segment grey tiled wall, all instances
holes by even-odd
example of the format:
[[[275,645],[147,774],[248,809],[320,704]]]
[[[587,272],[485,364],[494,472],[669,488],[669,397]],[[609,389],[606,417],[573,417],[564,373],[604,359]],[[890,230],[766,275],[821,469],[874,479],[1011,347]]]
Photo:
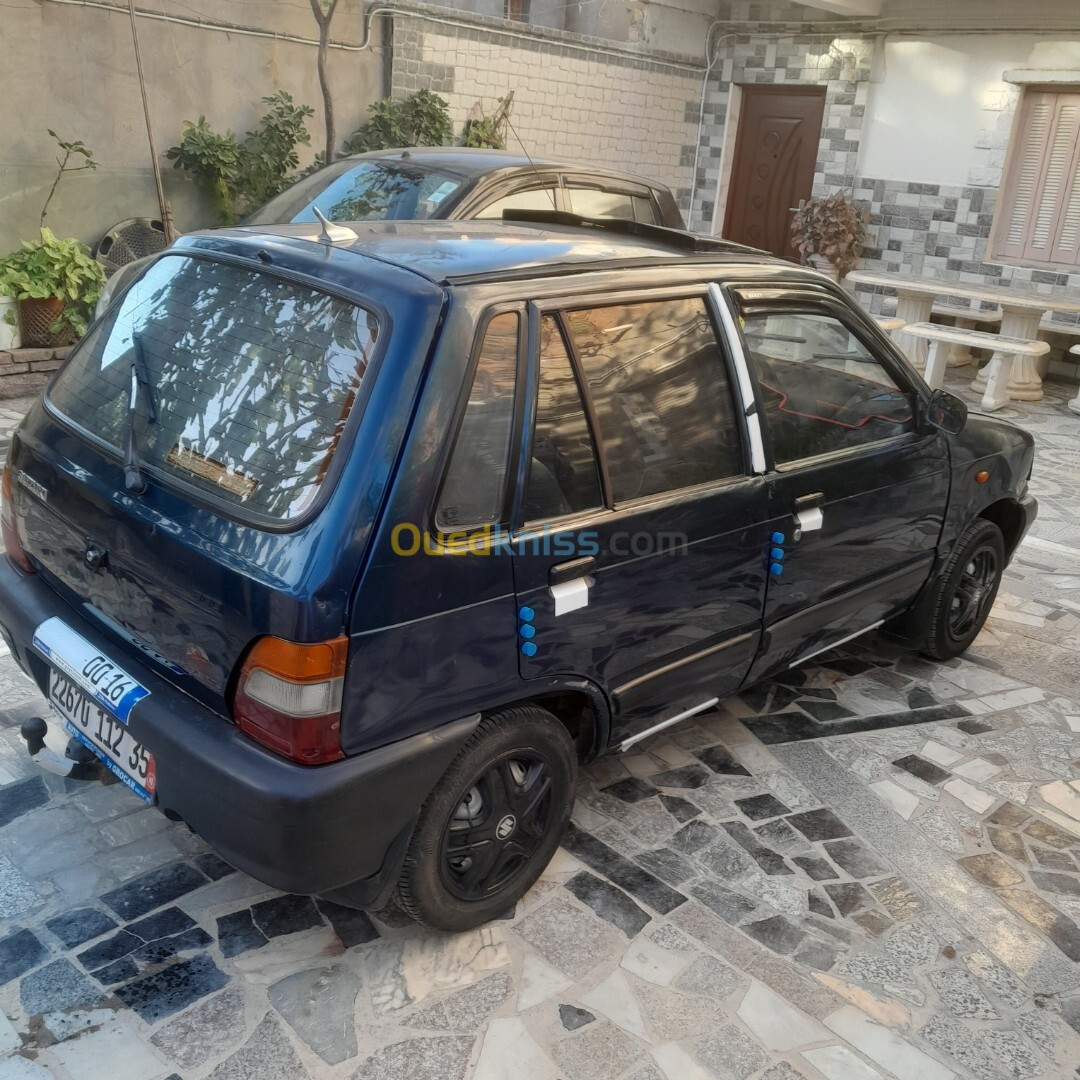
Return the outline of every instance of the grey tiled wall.
[[[995,156],[976,177],[985,184],[957,187],[857,175],[873,55],[873,39],[856,35],[849,38],[808,33],[778,35],[753,33],[722,42],[708,92],[691,226],[707,231],[712,226],[724,147],[731,143],[725,128],[732,84],[814,84],[826,86],[826,109],[812,194],[821,196],[844,190],[870,217],[861,268],[933,277],[948,281],[1028,288],[1052,295],[1076,296],[1080,290],[1080,274],[1003,264],[990,258],[990,242],[1007,136],[1020,95],[1012,91],[1003,94],[994,132],[957,133]],[[1080,336],[1066,334],[1052,339],[1051,373],[1076,381],[1080,366],[1063,356],[1068,346],[1080,342]],[[855,293],[875,313],[894,310],[895,299],[865,287]],[[1080,327],[1080,316],[1056,314],[1053,320],[1067,330]],[[735,3],[749,17],[747,10],[777,7],[773,5]],[[692,160],[693,144],[683,150],[684,159]]]
[[[720,43],[705,103],[705,119],[700,138],[701,147],[691,226],[707,231],[713,222],[718,184],[727,133],[725,129],[732,84],[814,84],[826,87],[825,111],[813,193],[821,195],[850,186],[855,179],[866,103],[873,48],[871,40],[858,37],[848,39],[809,34],[780,37],[742,35]],[[693,144],[684,149],[692,162]]]

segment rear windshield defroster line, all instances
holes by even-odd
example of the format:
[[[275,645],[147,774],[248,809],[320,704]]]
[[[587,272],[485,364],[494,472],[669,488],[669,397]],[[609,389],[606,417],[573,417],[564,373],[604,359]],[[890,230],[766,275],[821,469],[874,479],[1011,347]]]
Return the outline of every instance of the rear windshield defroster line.
[[[374,352],[379,327],[373,311],[312,288],[243,267],[200,258],[166,257],[154,264],[76,350],[48,390],[48,403],[69,421],[122,454],[129,421],[131,366],[139,351],[156,409],[136,419],[140,467],[205,492],[254,520],[294,521],[312,506],[336,450]]]

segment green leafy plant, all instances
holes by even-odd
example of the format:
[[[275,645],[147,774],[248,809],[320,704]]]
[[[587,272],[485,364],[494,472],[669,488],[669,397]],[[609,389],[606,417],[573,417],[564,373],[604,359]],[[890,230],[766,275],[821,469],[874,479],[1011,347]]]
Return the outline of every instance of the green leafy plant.
[[[68,326],[78,337],[85,333],[89,316],[105,282],[105,274],[101,265],[95,261],[86,245],[73,238],[58,238],[48,227],[41,227],[39,240],[23,242],[20,248],[0,260],[0,292],[19,300],[56,298],[65,302],[64,309],[49,329],[55,334]]]
[[[498,106],[493,114],[487,116],[483,111],[480,101],[475,104],[465,125],[462,143],[467,147],[498,149],[506,149],[506,131],[509,121],[509,115],[512,107],[514,94],[511,90],[506,96],[498,98]]]
[[[400,147],[447,145],[453,136],[447,101],[425,89],[401,101],[385,98],[373,102],[369,108],[370,118],[343,143],[343,151],[348,154]]]
[[[803,202],[793,218],[792,227],[793,242],[806,263],[810,255],[821,255],[836,268],[841,278],[856,266],[863,249],[865,238],[864,216],[841,192],[823,199],[817,198]]]
[[[280,91],[262,99],[267,108],[256,129],[247,133],[241,143],[232,132],[216,133],[202,115],[196,122],[187,121],[180,144],[169,149],[166,154],[176,168],[189,172],[201,185],[224,223],[231,224],[278,193],[291,182],[299,162],[297,146],[311,143],[305,122],[315,111],[309,106],[295,104],[290,94]]]
[[[47,129],[48,133],[54,140],[62,153],[62,157],[57,157],[58,171],[40,214],[39,225],[43,227],[49,205],[64,174],[90,170],[96,170],[98,166],[92,155],[92,151],[80,141],[64,141],[51,129]],[[68,165],[73,157],[81,164]]]

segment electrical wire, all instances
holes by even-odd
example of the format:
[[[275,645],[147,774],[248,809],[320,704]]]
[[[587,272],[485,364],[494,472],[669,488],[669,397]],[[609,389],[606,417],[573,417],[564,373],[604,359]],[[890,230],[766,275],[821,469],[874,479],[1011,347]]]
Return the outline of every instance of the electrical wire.
[[[371,48],[372,29],[375,17],[412,18],[436,24],[474,31],[482,29],[494,36],[534,42],[539,36],[534,32],[518,31],[505,27],[461,19],[455,19],[399,7],[375,7],[366,12],[364,38],[358,43],[331,41],[328,48],[345,52],[362,52]],[[221,20],[211,20],[200,17],[191,18],[137,8],[137,17],[205,30],[260,38],[318,47],[318,38],[235,25]],[[567,41],[554,36],[550,40],[559,47],[589,54],[614,56],[621,59],[644,60],[651,64],[680,71],[698,72],[702,70],[698,64],[651,55],[635,49]],[[43,3],[85,7],[115,13],[126,13],[126,8],[103,0],[39,0]]]
[[[696,133],[690,192],[687,211],[688,217],[692,218],[696,191],[702,132],[704,125],[705,102],[711,73],[718,59],[718,48],[721,43],[739,35],[730,33],[721,36],[713,43],[712,38],[713,32],[717,27],[725,25],[722,21],[713,21],[706,32],[705,63],[698,112],[698,121]]]

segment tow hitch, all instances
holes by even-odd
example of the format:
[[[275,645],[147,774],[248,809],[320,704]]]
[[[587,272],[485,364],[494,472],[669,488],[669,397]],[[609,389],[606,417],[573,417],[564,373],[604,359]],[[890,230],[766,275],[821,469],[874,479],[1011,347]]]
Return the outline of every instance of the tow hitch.
[[[49,726],[43,717],[27,719],[20,727],[20,735],[26,742],[30,756],[38,766],[54,774],[71,779],[88,781],[112,779],[111,775],[90,750],[73,737],[69,740],[63,758],[44,743]]]

